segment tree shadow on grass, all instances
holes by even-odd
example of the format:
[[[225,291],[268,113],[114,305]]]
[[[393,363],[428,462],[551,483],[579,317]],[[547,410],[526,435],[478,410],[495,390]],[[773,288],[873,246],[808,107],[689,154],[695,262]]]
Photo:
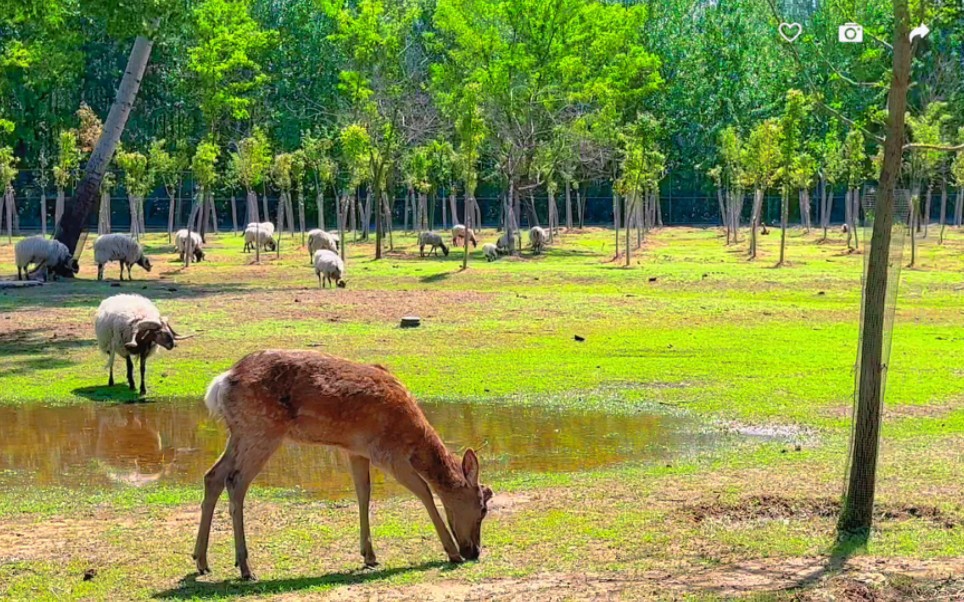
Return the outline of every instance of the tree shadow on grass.
[[[451,272],[443,272],[435,274],[426,276],[419,277],[419,281],[422,283],[433,283],[440,282],[446,280],[451,276]]]
[[[831,549],[829,554],[821,567],[797,579],[789,589],[798,589],[810,587],[819,584],[824,578],[832,576],[842,571],[850,558],[862,550],[865,550],[869,539],[869,533],[865,531],[851,534],[840,534]]]
[[[214,582],[197,581],[197,573],[192,573],[181,579],[177,587],[155,593],[153,599],[164,599],[187,600],[213,598],[221,598],[227,596],[259,596],[283,593],[327,586],[340,586],[355,585],[387,579],[396,575],[412,572],[422,572],[433,569],[452,570],[457,567],[447,562],[441,561],[434,561],[417,565],[384,569],[344,571],[311,577],[297,577],[246,582],[235,579],[230,579]]]

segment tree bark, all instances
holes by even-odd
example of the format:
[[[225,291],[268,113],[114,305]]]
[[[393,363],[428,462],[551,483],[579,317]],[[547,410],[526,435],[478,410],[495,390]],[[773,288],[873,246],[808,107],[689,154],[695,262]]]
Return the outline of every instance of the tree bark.
[[[866,266],[865,287],[863,298],[863,321],[858,378],[857,403],[848,488],[838,525],[839,535],[859,534],[867,537],[872,525],[883,394],[886,367],[883,363],[884,337],[890,256],[890,246],[894,216],[896,185],[901,166],[912,50],[909,38],[909,15],[907,0],[894,0],[895,19],[893,73],[888,99],[888,114],[883,162],[869,256]]]
[[[103,190],[100,196],[100,205],[98,211],[98,235],[109,234],[111,231],[110,216],[111,218],[111,196],[109,191]]]
[[[566,227],[567,231],[571,231],[573,227],[572,209],[571,188],[571,183],[566,180],[565,187],[565,198],[566,206],[565,210],[566,214]]]
[[[955,211],[955,226],[960,227],[962,224],[962,220],[964,220],[964,186],[958,189],[957,193]]]
[[[785,187],[781,195],[781,232],[780,253],[778,265],[782,267],[785,263],[785,254],[787,230],[789,205],[789,191]]]
[[[921,216],[923,223],[923,234],[922,238],[928,238],[932,203],[932,198],[933,184],[929,182],[926,191],[925,203],[924,210]]]
[[[760,219],[760,215],[762,207],[763,199],[765,192],[757,187],[754,193],[754,198],[751,216],[751,226],[750,259],[755,259],[757,256],[757,230]]]
[[[123,76],[107,118],[103,126],[102,133],[86,165],[84,177],[77,190],[73,202],[65,209],[65,213],[56,229],[57,233],[55,238],[61,242],[76,256],[76,247],[91,211],[96,205],[102,179],[107,166],[113,156],[126,124],[151,54],[153,42],[143,36],[138,36],[135,41]]]
[[[41,233],[42,237],[46,238],[47,232],[47,204],[45,188],[41,186],[40,203],[40,213]]]
[[[230,200],[231,205],[232,225],[232,231],[235,235],[238,231],[237,210],[236,197],[233,191]]]
[[[580,230],[584,228],[585,206],[585,201],[582,197],[581,192],[581,188],[576,188],[576,194],[577,208],[578,214],[579,228]]]
[[[940,206],[940,219],[939,226],[940,224],[939,244],[943,245],[945,231],[946,221],[947,199],[948,201],[947,185],[946,180],[942,180]]]

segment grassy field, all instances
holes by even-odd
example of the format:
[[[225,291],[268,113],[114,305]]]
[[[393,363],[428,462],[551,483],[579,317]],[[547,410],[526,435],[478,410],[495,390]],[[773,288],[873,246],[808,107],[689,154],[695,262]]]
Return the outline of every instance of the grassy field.
[[[670,228],[652,234],[629,268],[613,260],[613,234],[602,229],[563,235],[547,254],[487,262],[474,250],[469,271],[460,272],[461,253],[420,259],[411,236],[395,235],[395,251],[376,263],[368,243],[350,244],[346,290],[320,290],[301,242],[284,239],[280,259],[271,253],[255,266],[236,235],[220,235],[209,245],[208,261],[182,270],[163,234],[146,238],[154,269],[116,287],[116,263],[100,283],[87,252],[77,281],[0,292],[0,400],[5,408],[35,404],[105,404],[137,400],[123,388],[107,389],[107,371],[93,341],[92,317],[98,303],[111,293],[138,292],[154,300],[180,333],[197,335],[169,353],[160,350],[148,366],[148,401],[161,404],[180,398],[200,399],[208,380],[248,352],[268,347],[313,348],[390,367],[419,398],[446,402],[592,408],[618,413],[654,406],[694,416],[710,429],[781,434],[777,437],[741,437],[665,464],[632,463],[569,473],[500,473],[487,475],[497,494],[495,510],[483,528],[485,553],[481,562],[450,568],[418,501],[375,492],[372,534],[382,567],[360,571],[355,503],[322,499],[307,492],[257,487],[249,498],[247,526],[253,566],[262,581],[250,585],[236,581],[226,503],[218,507],[210,557],[215,574],[195,579],[190,557],[202,488],[170,485],[105,488],[20,487],[10,474],[0,477],[0,596],[16,599],[199,599],[243,597],[362,599],[700,599],[928,599],[963,595],[964,513],[960,501],[964,495],[964,235],[954,231],[942,247],[932,239],[922,243],[917,269],[903,269],[891,354],[879,486],[880,519],[869,545],[856,551],[834,546],[834,519],[844,479],[858,326],[862,254],[848,254],[839,232],[822,244],[818,236],[792,231],[786,267],[774,268],[780,237],[763,237],[760,259],[746,262],[744,244],[726,248],[717,230]],[[11,245],[0,245],[0,275],[14,274]],[[409,313],[423,317],[421,329],[399,330],[397,321]]]

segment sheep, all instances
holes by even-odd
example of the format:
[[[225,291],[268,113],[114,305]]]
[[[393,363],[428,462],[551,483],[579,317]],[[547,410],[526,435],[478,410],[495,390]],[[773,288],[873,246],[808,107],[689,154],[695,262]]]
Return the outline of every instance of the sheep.
[[[498,258],[499,254],[497,244],[487,243],[482,248],[484,254],[488,262],[494,261]]]
[[[275,227],[272,222],[268,221],[269,222],[252,222],[247,224],[246,229],[256,229],[260,227],[262,230],[268,232],[273,235],[275,231]]]
[[[465,225],[455,225],[452,230],[453,240],[453,246],[463,246],[467,230],[469,241],[472,243],[473,248],[477,247],[477,239],[474,233],[470,228],[468,231]]]
[[[203,242],[201,236],[196,232],[190,232],[186,229],[181,229],[176,232],[174,241],[175,249],[179,256],[179,260],[183,262],[185,258],[185,253],[188,246],[188,235],[192,239],[193,255],[196,263],[202,261],[205,256],[203,249]]]
[[[245,243],[243,251],[248,252],[254,249],[256,244],[267,251],[274,251],[276,247],[273,237],[274,229],[272,225],[270,229],[265,228],[266,224],[253,223],[248,225],[244,233],[244,237]]]
[[[431,247],[430,252],[435,254],[437,257],[437,248],[441,248],[445,256],[448,256],[449,250],[439,234],[432,232],[422,232],[419,236],[420,257],[425,257],[424,249],[427,245]]]
[[[313,259],[315,253],[319,250],[328,250],[333,252],[337,252],[339,248],[339,242],[338,237],[320,229],[313,229],[308,232],[308,244],[309,256]]]
[[[141,395],[146,394],[145,375],[147,358],[154,353],[158,345],[168,350],[174,349],[176,341],[186,338],[179,335],[171,328],[167,318],[162,316],[156,306],[145,297],[133,294],[120,294],[105,299],[100,305],[95,316],[94,326],[99,349],[108,356],[109,381],[108,386],[114,386],[113,367],[115,356],[119,355],[126,360],[128,385],[131,390],[135,389],[132,357],[137,356],[139,360],[141,382],[139,391]]]
[[[18,272],[17,276],[18,280],[31,277],[28,267],[31,263],[35,264],[34,272],[43,269],[45,281],[52,271],[54,276],[59,275],[69,277],[79,272],[79,264],[71,255],[67,247],[59,241],[45,239],[41,236],[33,236],[19,241],[15,247],[15,261]]]
[[[150,272],[152,268],[151,262],[137,241],[125,234],[106,234],[100,236],[94,244],[95,261],[98,266],[98,281],[103,280],[105,264],[111,261],[119,261],[121,269],[120,280],[123,281],[123,270],[126,265],[128,273],[128,280],[132,280],[131,271],[131,266],[135,264]]]
[[[340,288],[344,288],[347,285],[344,279],[345,271],[345,266],[343,260],[334,252],[326,249],[322,249],[315,252],[313,258],[313,262],[319,282],[319,287],[325,288],[326,284],[336,285]]]
[[[507,254],[511,252],[508,241],[507,235],[503,234],[498,240],[496,244],[497,250],[499,254]]]
[[[542,227],[536,226],[529,230],[529,241],[534,253],[538,254],[542,252],[544,249],[548,239],[548,233]]]

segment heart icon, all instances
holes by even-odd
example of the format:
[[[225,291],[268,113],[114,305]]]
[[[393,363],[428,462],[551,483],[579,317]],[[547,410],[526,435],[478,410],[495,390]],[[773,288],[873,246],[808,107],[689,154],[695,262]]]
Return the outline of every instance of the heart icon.
[[[792,43],[802,34],[802,25],[798,23],[780,23],[779,30],[780,34],[787,42]]]

